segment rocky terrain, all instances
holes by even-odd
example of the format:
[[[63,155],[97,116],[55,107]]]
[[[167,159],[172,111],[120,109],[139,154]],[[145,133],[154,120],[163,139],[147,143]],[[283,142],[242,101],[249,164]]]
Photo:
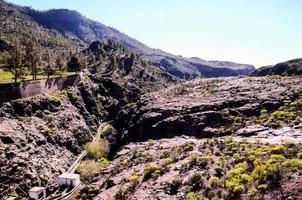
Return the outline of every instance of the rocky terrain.
[[[1,0],[0,3],[0,17],[1,21],[0,26],[1,39],[6,39],[11,35],[16,35],[22,40],[32,37],[34,37],[44,49],[50,50],[57,54],[64,52],[75,51],[78,49],[84,49],[92,42],[98,40],[103,41],[114,38],[125,46],[138,54],[146,60],[151,60],[158,68],[182,79],[188,79],[201,76],[206,77],[232,76],[234,75],[247,74],[255,69],[252,65],[241,64],[225,61],[207,61],[197,58],[186,58],[168,53],[158,49],[153,49],[138,41],[115,29],[89,19],[83,16],[78,12],[65,9],[55,9],[47,11],[37,11],[28,7],[17,6]]]
[[[48,186],[47,193],[52,194],[57,176],[69,169],[85,149],[87,154],[75,168],[75,172],[80,174],[82,183],[70,199],[136,200],[161,200],[250,199],[301,199],[302,169],[302,78],[294,75],[300,75],[300,58],[273,66],[256,70],[251,77],[245,76],[222,78],[198,78],[186,82],[180,79],[189,79],[202,76],[206,77],[231,76],[248,73],[253,70],[253,66],[221,61],[205,61],[198,58],[185,58],[147,47],[143,44],[114,29],[88,19],[74,11],[64,10],[36,11],[30,8],[18,6],[0,0],[0,52],[7,49],[9,35],[15,35],[23,41],[29,36],[35,37],[42,50],[49,50],[56,54],[78,52],[82,55],[85,62],[85,68],[81,73],[81,80],[78,85],[47,95],[43,94],[30,98],[20,99],[0,104],[0,199],[10,196],[28,200],[27,191],[34,186]]]
[[[231,138],[219,139],[197,139],[182,136],[169,139],[163,139],[138,143],[131,143],[123,147],[117,154],[114,160],[106,167],[100,170],[91,183],[83,189],[77,198],[105,200],[110,199],[163,199],[167,200],[178,199],[194,200],[217,199],[300,199],[302,191],[300,185],[302,182],[301,144],[297,145],[292,144],[278,145],[273,145],[257,143],[251,143],[246,140],[235,142]]]
[[[88,70],[84,74],[79,85],[62,91],[58,91],[50,95],[41,95],[30,98],[17,100],[5,103],[0,106],[0,148],[1,152],[0,163],[0,193],[6,195],[15,190],[21,197],[25,195],[23,191],[27,191],[31,186],[40,185],[47,185],[53,183],[58,175],[66,171],[83,149],[84,145],[92,140],[93,136],[97,134],[100,123],[114,119],[121,108],[137,99],[139,95],[147,92],[154,91],[167,86],[175,81],[174,78],[155,68],[130,51],[123,48],[116,42],[108,43],[94,42],[86,51],[90,53]],[[103,135],[108,141],[113,135],[107,136]]]
[[[93,166],[89,160],[83,161],[90,171],[81,168],[78,172],[90,179],[84,179],[85,187],[73,198],[84,199],[232,199],[300,199],[302,192],[300,186],[302,180],[301,175],[302,166],[301,155],[301,110],[302,102],[300,78],[272,76],[257,78],[251,77],[208,79],[199,79],[179,84],[156,92],[145,94],[135,103],[131,103],[122,108],[112,125],[117,131],[115,142],[110,145],[113,152],[110,162],[102,165],[96,165],[99,161],[95,160]]]
[[[1,171],[0,180],[7,185],[15,186],[15,190],[20,197],[24,196],[22,190],[27,191],[31,186],[52,184],[57,175],[66,170],[76,158],[87,142],[91,141],[94,135],[100,136],[101,140],[95,147],[101,151],[98,156],[94,150],[78,167],[76,172],[82,175],[83,187],[72,199],[249,199],[299,199],[302,193],[300,189],[302,164],[301,159],[301,116],[302,96],[301,77],[282,77],[278,76],[201,79],[180,83],[158,91],[144,94],[133,98],[132,91],[120,82],[123,75],[108,82],[108,78],[96,75],[89,75],[76,87],[47,96],[43,95],[27,99],[12,101],[1,106],[1,116]],[[98,133],[98,126],[104,121],[110,121],[111,125]],[[106,64],[97,67],[106,69]],[[96,70],[94,65],[90,67],[92,71]],[[113,70],[115,75],[122,72]],[[3,184],[0,191],[5,191]]]
[[[177,135],[189,135],[199,137],[208,137],[228,135],[244,127],[256,124],[260,124],[274,128],[284,125],[278,120],[286,119],[292,126],[300,124],[300,105],[301,101],[299,98],[302,89],[301,82],[301,78],[271,76],[260,78],[247,77],[235,78],[198,79],[176,85],[160,91],[143,95],[136,105],[131,106],[128,110],[123,110],[119,116],[121,120],[116,120],[116,127],[120,127],[126,140],[139,138],[143,139],[169,137]]]
[[[286,76],[301,75],[302,73],[302,59],[300,58],[291,60],[281,63],[271,66],[267,66],[257,69],[251,73],[251,75],[256,76],[278,75],[288,75]]]

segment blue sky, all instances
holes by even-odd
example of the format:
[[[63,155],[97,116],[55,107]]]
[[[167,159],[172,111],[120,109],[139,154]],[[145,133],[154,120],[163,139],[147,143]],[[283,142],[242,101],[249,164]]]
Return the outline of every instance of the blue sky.
[[[67,8],[76,10],[88,17],[113,27],[135,38],[153,48],[159,48],[168,52],[189,57],[196,56],[208,60],[228,60],[256,65],[257,67],[276,63],[294,58],[302,57],[302,0],[88,0],[11,0],[10,2],[33,7],[34,9],[44,10],[52,8]]]

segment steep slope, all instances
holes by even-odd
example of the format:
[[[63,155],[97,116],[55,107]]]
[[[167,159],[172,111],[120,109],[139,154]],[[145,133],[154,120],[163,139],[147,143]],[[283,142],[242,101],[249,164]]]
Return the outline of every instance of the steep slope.
[[[230,76],[242,74],[246,74],[254,69],[254,67],[250,65],[240,64],[230,62],[214,61],[206,61],[196,58],[185,58],[180,56],[176,56],[157,49],[153,49],[130,37],[112,28],[84,17],[77,12],[64,9],[60,9],[45,11],[36,11],[30,8],[24,7],[20,7],[0,1],[1,9],[5,11],[0,14],[7,13],[13,14],[12,17],[18,16],[20,22],[23,21],[20,25],[22,30],[29,31],[29,33],[41,30],[43,34],[47,32],[55,42],[59,41],[65,45],[70,45],[75,42],[79,44],[81,42],[88,44],[96,40],[106,40],[109,38],[114,38],[130,49],[134,51],[146,59],[148,59],[155,63],[158,67],[162,67],[172,74],[181,78],[193,78],[199,76],[209,77],[226,76]],[[6,25],[5,19],[7,15],[1,17]],[[3,30],[10,32],[5,25]],[[32,26],[22,27],[26,24],[30,24]],[[63,41],[67,38],[67,41]]]
[[[278,200],[290,198],[299,199],[302,194],[301,188],[302,178],[301,174],[302,164],[302,123],[301,119],[302,93],[301,78],[295,77],[256,77],[197,79],[176,85],[160,91],[143,95],[138,102],[123,108],[113,124],[117,130],[119,143],[115,156],[108,166],[99,168],[91,179],[85,182],[86,186],[78,195],[83,199],[96,199],[100,200],[115,199],[119,200],[126,199],[150,200],[163,199],[179,199],[183,200],[194,199],[274,199]]]
[[[98,128],[102,122],[114,120],[121,109],[137,100],[138,96],[149,91],[155,91],[165,87],[175,81],[171,76],[155,68],[135,54],[113,41],[106,43],[94,42],[85,51],[89,56],[91,62],[81,81],[77,86],[47,95],[40,95],[30,98],[14,100],[0,105],[0,183],[6,183],[0,185],[0,199],[14,191],[25,198],[23,191],[27,191],[31,186],[52,184],[59,174],[67,170],[82,150],[84,144],[91,141],[93,136],[98,132]],[[114,136],[111,132],[106,140],[116,143]],[[107,137],[104,133],[101,137]]]
[[[251,75],[256,76],[276,75],[282,75],[289,76],[298,75],[302,75],[302,59],[300,58],[291,60],[281,63],[277,64],[273,66],[267,66],[257,69],[251,73]]]
[[[29,8],[21,7],[11,4],[5,2],[1,0],[0,3],[0,30],[1,40],[9,40],[9,37],[14,36],[19,38],[23,42],[29,38],[34,38],[41,47],[43,51],[47,49],[59,53],[63,51],[68,52],[84,46],[84,43],[71,36],[63,35],[57,31],[53,29],[52,30],[45,28],[34,20],[29,16],[22,13]]]
[[[178,78],[172,76],[164,72],[156,67],[150,62],[143,60],[140,56],[133,52],[125,48],[120,44],[113,40],[108,40],[106,43],[97,41],[92,43],[84,52],[92,57],[91,63],[89,69],[93,77],[97,80],[113,80],[126,88],[133,90],[133,94],[137,96],[143,93],[159,90],[160,89],[178,81]]]

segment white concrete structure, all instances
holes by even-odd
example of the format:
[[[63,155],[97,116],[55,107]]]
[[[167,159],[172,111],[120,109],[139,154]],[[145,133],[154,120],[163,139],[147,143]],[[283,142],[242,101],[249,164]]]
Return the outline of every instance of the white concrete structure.
[[[62,174],[58,177],[57,184],[60,186],[71,186],[75,187],[77,186],[81,183],[80,179],[80,175],[79,174],[75,174],[65,173],[63,174]]]
[[[34,187],[30,189],[29,192],[29,196],[31,199],[38,200],[45,198],[46,198],[46,188],[44,187]]]

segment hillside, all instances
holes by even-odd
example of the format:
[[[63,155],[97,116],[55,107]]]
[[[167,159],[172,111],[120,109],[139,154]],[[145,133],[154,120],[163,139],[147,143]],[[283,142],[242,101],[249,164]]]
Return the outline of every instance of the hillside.
[[[277,75],[293,76],[294,75],[302,75],[302,59],[300,58],[296,59],[295,59],[284,62],[271,66],[267,66],[259,68],[252,72],[251,75],[258,76]]]
[[[207,77],[230,76],[248,73],[254,69],[252,65],[239,64],[231,62],[215,61],[207,61],[197,58],[186,58],[168,53],[158,49],[153,49],[113,28],[104,25],[98,22],[89,19],[83,16],[78,12],[65,9],[60,9],[45,11],[37,11],[27,7],[21,7],[0,0],[1,12],[0,16],[2,20],[1,34],[4,38],[9,33],[14,32],[20,36],[25,35],[30,35],[39,38],[41,44],[50,48],[56,48],[61,51],[64,48],[75,49],[77,48],[82,49],[84,45],[87,45],[96,40],[104,41],[110,38],[114,38],[128,48],[136,52],[144,58],[153,62],[157,66],[164,69],[171,74],[186,79],[192,78],[200,76]]]
[[[9,191],[4,185],[0,186],[0,195],[16,194],[26,199],[26,195],[20,189],[27,192],[32,186],[43,185],[50,185],[48,194],[52,193],[56,177],[69,168],[86,145],[94,136],[100,140],[93,148],[90,155],[85,158],[75,171],[81,174],[83,186],[71,199],[171,199],[276,199],[299,198],[302,193],[300,186],[302,182],[301,172],[302,166],[301,158],[302,154],[301,115],[302,96],[301,77],[254,77],[199,79],[180,84],[134,98],[127,85],[120,85],[117,80],[109,80],[103,76],[85,76],[80,85],[49,95],[40,95],[35,97],[7,102],[0,107],[0,181],[11,187]],[[103,122],[108,122],[112,125],[98,129]],[[121,73],[113,69],[113,73]]]

